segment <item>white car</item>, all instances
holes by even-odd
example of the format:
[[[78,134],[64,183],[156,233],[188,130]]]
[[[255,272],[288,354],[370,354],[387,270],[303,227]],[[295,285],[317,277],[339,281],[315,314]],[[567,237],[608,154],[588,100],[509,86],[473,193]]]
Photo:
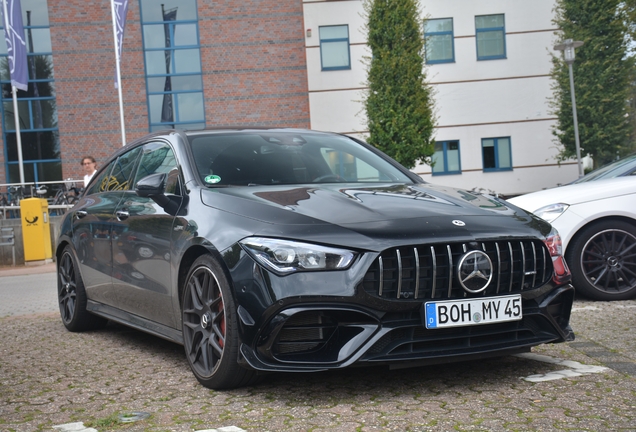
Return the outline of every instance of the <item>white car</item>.
[[[559,231],[566,261],[571,270],[575,289],[586,296],[598,300],[620,300],[636,297],[636,176],[629,176],[569,185],[536,192],[512,198],[508,200],[512,204],[532,213],[551,223]]]

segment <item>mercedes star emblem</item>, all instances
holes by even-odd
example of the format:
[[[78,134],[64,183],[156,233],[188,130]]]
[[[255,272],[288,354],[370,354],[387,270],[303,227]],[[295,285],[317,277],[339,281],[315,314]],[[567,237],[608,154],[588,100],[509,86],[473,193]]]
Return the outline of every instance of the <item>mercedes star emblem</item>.
[[[467,253],[461,257],[458,266],[457,275],[461,285],[468,293],[479,293],[486,289],[490,283],[493,275],[492,267],[492,262],[486,253],[478,250],[474,250]]]

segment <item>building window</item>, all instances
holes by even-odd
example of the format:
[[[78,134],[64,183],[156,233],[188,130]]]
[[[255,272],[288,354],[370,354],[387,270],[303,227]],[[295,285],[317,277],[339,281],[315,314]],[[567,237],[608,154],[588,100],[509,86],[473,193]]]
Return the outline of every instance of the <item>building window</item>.
[[[174,127],[196,129],[205,128],[205,117],[197,10],[196,0],[165,0],[161,2],[154,0],[140,0],[142,23],[150,131]]]
[[[321,62],[322,71],[331,70],[336,70],[351,69],[350,58],[348,25],[338,25],[336,26],[327,26],[319,27]]]
[[[461,166],[459,145],[459,141],[439,141],[435,143],[435,151],[432,157],[433,166],[432,169],[432,175],[461,174]]]
[[[477,55],[477,60],[486,60],[506,58],[505,39],[504,16],[503,14],[496,15],[476,16],[475,19],[476,33]]]
[[[483,169],[485,171],[491,171],[512,170],[511,145],[509,137],[503,137],[499,138],[486,138],[482,139],[482,147]]]
[[[426,63],[430,64],[454,62],[453,18],[446,18],[444,19],[434,19],[426,20],[424,26],[426,54]]]
[[[53,65],[47,0],[22,0],[21,4],[27,55],[28,81],[28,91],[18,90],[17,95],[22,148],[22,154],[25,182],[53,181],[62,179],[62,170],[55,95]],[[20,173],[11,82],[8,66],[7,49],[4,39],[4,28],[0,45],[0,79],[2,106],[2,123],[4,143],[4,153],[6,168],[6,181],[10,183],[20,183]]]

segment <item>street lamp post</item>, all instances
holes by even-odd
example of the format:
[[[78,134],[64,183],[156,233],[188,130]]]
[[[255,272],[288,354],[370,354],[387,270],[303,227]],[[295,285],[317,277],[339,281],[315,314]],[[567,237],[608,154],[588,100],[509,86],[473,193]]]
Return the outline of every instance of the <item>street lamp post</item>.
[[[566,39],[561,43],[554,46],[554,50],[562,51],[564,56],[564,62],[568,65],[573,117],[575,138],[576,154],[579,174],[579,178],[583,176],[583,170],[580,152],[580,146],[578,125],[573,74],[573,65],[575,58],[575,49],[583,45],[584,41],[574,41],[571,39]]]

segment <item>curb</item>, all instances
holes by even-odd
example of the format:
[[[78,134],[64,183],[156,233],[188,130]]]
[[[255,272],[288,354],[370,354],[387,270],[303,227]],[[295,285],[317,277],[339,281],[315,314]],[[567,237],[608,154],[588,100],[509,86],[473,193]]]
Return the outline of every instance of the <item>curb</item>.
[[[56,272],[56,262],[34,262],[25,265],[7,266],[0,266],[0,277],[9,276],[15,276],[47,273]]]

